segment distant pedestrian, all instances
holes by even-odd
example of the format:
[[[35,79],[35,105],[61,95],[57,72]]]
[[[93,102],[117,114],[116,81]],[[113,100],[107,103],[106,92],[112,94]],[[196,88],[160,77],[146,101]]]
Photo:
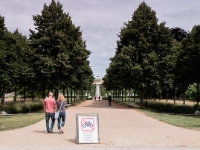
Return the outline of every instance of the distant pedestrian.
[[[111,104],[112,98],[110,94],[108,97],[108,105],[111,106]]]
[[[99,97],[99,102],[100,100],[100,95]]]
[[[96,96],[95,95],[94,100],[96,100]]]
[[[46,121],[46,128],[48,133],[52,133],[53,132],[53,128],[54,126],[55,120],[54,116],[56,107],[56,102],[54,98],[53,97],[53,93],[51,92],[50,91],[47,98],[45,98],[44,103],[44,109]],[[51,117],[51,125],[49,128],[49,123]]]

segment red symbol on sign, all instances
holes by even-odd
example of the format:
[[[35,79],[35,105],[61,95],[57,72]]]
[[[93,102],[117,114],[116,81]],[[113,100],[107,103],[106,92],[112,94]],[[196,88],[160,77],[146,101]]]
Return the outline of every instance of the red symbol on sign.
[[[94,118],[82,118],[81,121],[81,125],[82,131],[93,131],[95,129],[94,122]]]

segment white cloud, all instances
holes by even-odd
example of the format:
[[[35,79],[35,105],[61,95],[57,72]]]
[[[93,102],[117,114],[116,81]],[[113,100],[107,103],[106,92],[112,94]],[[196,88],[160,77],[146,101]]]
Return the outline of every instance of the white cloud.
[[[182,11],[173,12],[168,14],[164,14],[163,16],[168,24],[167,25],[172,27],[177,26],[175,27],[180,27],[188,31],[190,31],[194,25],[196,25],[200,23],[200,20],[197,19],[197,16],[200,16],[200,10],[192,8],[191,9],[187,9]]]

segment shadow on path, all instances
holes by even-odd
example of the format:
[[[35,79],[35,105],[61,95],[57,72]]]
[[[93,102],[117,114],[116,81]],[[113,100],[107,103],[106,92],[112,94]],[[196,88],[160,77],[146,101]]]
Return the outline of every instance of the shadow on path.
[[[75,139],[68,139],[68,141],[72,143],[77,144],[75,141]]]
[[[41,130],[43,131],[36,130],[38,131],[32,131],[38,133],[48,134],[46,130]]]
[[[37,130],[38,131],[33,131],[33,132],[45,134],[61,134],[57,131],[53,131],[53,133],[47,133],[47,131],[45,130],[41,131]],[[55,127],[54,128],[55,130]]]
[[[133,107],[128,107],[127,105],[114,102],[113,100],[110,107],[108,103],[108,100],[102,100],[100,101],[96,100],[92,100],[90,101],[94,101],[88,105],[82,106],[84,107],[88,107],[101,108],[116,109],[137,109]]]

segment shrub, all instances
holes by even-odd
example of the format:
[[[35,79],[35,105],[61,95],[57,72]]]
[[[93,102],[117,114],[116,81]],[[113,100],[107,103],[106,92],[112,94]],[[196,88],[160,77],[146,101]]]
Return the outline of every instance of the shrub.
[[[108,97],[102,97],[103,100],[108,100]]]
[[[83,100],[83,101],[87,99],[83,97],[79,99],[82,100]]]
[[[196,105],[192,107],[193,106],[181,105],[167,103],[151,102],[146,101],[142,104],[144,104],[144,109],[148,109],[158,112],[176,113],[189,114],[194,114],[197,109],[198,109],[200,108],[196,106]],[[136,103],[139,105],[139,102]]]
[[[1,105],[0,110],[0,111],[4,111],[3,110],[7,113],[9,114],[24,113],[34,112],[39,111],[43,109],[43,102],[41,101],[30,101],[26,102],[22,101],[24,102],[20,102],[14,103],[16,102],[7,103],[3,105]]]
[[[185,92],[186,98],[187,99],[191,100],[195,100],[197,95],[197,87],[196,89],[197,85],[195,82],[194,84],[190,84],[188,87],[187,91]]]
[[[44,107],[43,106],[43,102],[41,101],[37,101],[31,104],[30,105],[30,111],[33,112],[39,111],[43,109]]]

